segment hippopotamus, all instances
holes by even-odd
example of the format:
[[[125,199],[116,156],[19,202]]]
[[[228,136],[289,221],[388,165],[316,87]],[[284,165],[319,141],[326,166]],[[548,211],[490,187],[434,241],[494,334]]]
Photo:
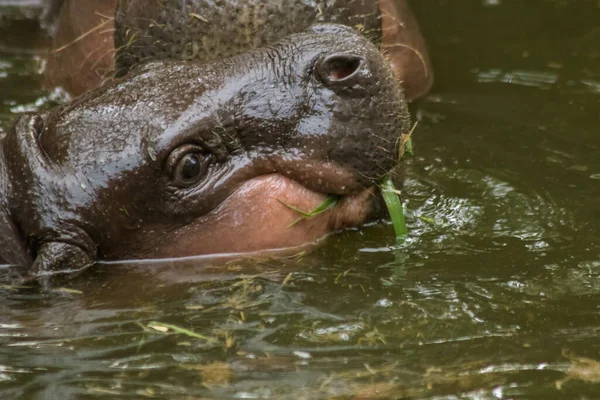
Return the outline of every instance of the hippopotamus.
[[[433,75],[424,41],[406,0],[152,0],[49,0],[47,19],[56,21],[45,73],[47,86],[61,86],[73,95],[78,95],[111,79],[115,75],[124,75],[134,65],[152,60],[165,59],[209,61],[228,57],[269,44],[290,34],[300,32],[316,23],[338,23],[352,27],[380,47],[404,88],[406,98],[410,101],[424,94],[432,85]]]
[[[314,241],[343,227],[357,227],[380,216],[382,208],[374,185],[386,174],[396,175],[399,134],[410,131],[410,122],[405,96],[392,68],[377,47],[353,29],[340,24],[318,24],[268,46],[223,59],[199,63],[165,60],[138,65],[127,75],[49,111],[20,115],[0,143],[0,264],[22,265],[33,278],[82,270],[100,261],[151,259],[289,248]],[[335,207],[316,217],[297,222],[298,214],[290,206],[303,210],[313,210],[330,195],[339,199]]]

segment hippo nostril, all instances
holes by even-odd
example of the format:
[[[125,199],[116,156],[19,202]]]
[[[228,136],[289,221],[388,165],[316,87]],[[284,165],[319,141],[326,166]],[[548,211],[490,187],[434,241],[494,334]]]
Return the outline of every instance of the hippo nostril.
[[[364,58],[362,57],[350,54],[334,54],[325,58],[319,63],[318,72],[321,78],[326,85],[338,83],[349,83],[354,77],[359,75],[360,68],[364,63]]]

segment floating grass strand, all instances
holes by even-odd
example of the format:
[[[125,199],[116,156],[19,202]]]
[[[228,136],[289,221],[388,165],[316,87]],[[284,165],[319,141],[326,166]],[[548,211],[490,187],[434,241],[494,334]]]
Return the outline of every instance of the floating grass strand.
[[[440,225],[440,223],[434,219],[432,218],[427,217],[420,215],[419,214],[418,218],[426,223],[433,225]]]
[[[399,192],[394,186],[390,177],[386,176],[379,184],[380,189],[388,210],[396,236],[397,243],[403,243],[408,235],[402,205],[398,196]]]
[[[339,196],[329,195],[321,204],[309,212],[304,211],[297,208],[293,206],[278,199],[279,203],[301,215],[301,216],[289,225],[288,227],[292,227],[299,222],[304,219],[309,219],[314,217],[332,208],[336,205],[339,200]]]
[[[161,322],[153,321],[148,324],[148,327],[160,332],[166,333],[169,329],[170,330],[176,333],[183,334],[190,337],[203,340],[210,343],[218,343],[218,340],[215,338],[206,336],[195,332],[191,330],[180,327],[176,325]]]

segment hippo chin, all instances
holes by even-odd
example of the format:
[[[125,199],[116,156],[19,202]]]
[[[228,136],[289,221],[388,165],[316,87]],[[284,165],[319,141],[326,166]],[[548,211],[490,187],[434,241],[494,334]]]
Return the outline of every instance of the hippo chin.
[[[166,59],[207,61],[225,58],[270,44],[290,34],[303,31],[315,23],[337,23],[352,27],[381,48],[397,77],[402,82],[408,101],[421,96],[431,87],[433,77],[427,51],[417,23],[406,0],[152,0],[47,0],[51,4],[48,15],[54,15],[57,22],[45,74],[47,86],[61,86],[74,95],[78,95],[112,78],[114,72],[122,76],[133,66],[143,62]]]
[[[47,275],[84,269],[99,260],[149,259],[235,252],[239,253],[289,247],[312,242],[339,228],[357,226],[377,217],[379,201],[373,190],[375,183],[397,167],[397,137],[409,129],[409,118],[403,92],[388,63],[374,45],[343,25],[321,24],[267,47],[223,60],[206,63],[155,62],[136,68],[127,78],[83,95],[71,104],[41,114],[20,116],[0,144],[0,262],[27,266],[32,276]],[[308,211],[319,205],[329,194],[341,197],[334,208],[316,217],[292,225],[299,215],[280,202]]]

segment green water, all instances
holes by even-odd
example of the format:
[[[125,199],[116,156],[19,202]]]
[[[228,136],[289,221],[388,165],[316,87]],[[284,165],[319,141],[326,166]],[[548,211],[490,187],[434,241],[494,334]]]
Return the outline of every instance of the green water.
[[[406,244],[395,248],[392,225],[380,225],[332,236],[322,248],[296,258],[238,263],[195,272],[193,262],[146,267],[103,266],[73,281],[69,288],[77,291],[40,294],[37,290],[0,287],[0,399],[170,398],[371,399],[600,399],[600,1],[532,0],[423,0],[412,2],[428,42],[437,77],[433,92],[411,108],[420,123],[414,137],[417,157],[410,162],[405,200],[410,236]],[[43,106],[49,99],[38,82],[34,25],[4,20],[0,25],[0,129],[7,130],[14,113]],[[210,341],[165,331],[151,321],[174,324],[217,340]]]

